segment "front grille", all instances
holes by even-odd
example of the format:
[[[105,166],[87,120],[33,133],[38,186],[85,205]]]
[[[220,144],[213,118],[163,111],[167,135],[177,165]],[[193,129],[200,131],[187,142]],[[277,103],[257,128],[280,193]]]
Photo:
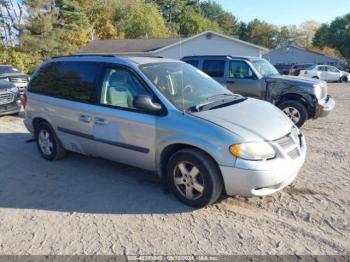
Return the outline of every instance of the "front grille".
[[[293,149],[292,151],[288,152],[288,154],[292,159],[296,159],[300,156],[300,152],[299,152],[298,148]]]
[[[296,132],[293,133],[292,131],[291,133],[281,138],[274,141],[275,142],[282,148],[289,157],[293,159],[297,159],[300,155],[301,157],[300,144],[301,139]]]
[[[13,102],[15,97],[14,94],[10,93],[0,93],[0,105],[12,103]]]
[[[295,144],[291,137],[289,136],[291,135],[287,135],[287,136],[281,138],[275,141],[276,142],[284,149],[286,150],[287,149],[295,145]]]

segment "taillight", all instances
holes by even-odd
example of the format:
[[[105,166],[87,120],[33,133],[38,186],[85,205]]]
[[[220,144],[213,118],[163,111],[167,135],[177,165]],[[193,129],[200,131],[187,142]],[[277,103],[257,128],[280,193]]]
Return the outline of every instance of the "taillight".
[[[25,108],[27,104],[27,98],[26,94],[22,94],[24,95],[21,95],[21,100],[23,108],[25,109]]]

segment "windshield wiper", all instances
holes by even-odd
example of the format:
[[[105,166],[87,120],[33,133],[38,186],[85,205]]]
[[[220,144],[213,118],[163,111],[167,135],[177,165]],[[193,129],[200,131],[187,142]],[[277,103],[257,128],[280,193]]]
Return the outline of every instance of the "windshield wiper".
[[[211,96],[205,99],[210,100],[223,97],[232,97],[236,96],[236,95],[229,93],[221,93],[223,94],[219,94]]]
[[[238,103],[243,101],[247,99],[246,98],[240,95],[236,95],[230,94],[228,98],[220,100],[216,100],[208,102],[205,102],[192,107],[189,109],[192,111],[198,112],[204,110],[204,109],[208,110],[217,108],[222,107],[226,105],[231,105],[234,103]]]

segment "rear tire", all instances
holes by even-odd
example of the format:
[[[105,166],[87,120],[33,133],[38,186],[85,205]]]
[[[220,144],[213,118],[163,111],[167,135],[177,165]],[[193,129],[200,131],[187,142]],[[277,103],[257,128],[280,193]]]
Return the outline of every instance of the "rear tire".
[[[302,127],[305,122],[308,118],[308,113],[306,107],[301,103],[297,101],[291,100],[287,100],[279,105],[278,107],[289,117],[296,126],[301,127]]]
[[[39,151],[42,157],[47,160],[52,161],[58,160],[63,158],[66,154],[67,152],[63,147],[57,137],[53,129],[48,123],[44,122],[40,123],[36,130],[36,143]]]
[[[199,208],[215,203],[220,197],[223,191],[223,180],[219,169],[214,160],[205,153],[197,149],[190,148],[181,150],[175,153],[170,159],[167,166],[167,182],[169,187],[178,199],[185,204],[192,207]]]
[[[315,76],[311,78],[316,79],[318,79],[319,81],[319,77]]]

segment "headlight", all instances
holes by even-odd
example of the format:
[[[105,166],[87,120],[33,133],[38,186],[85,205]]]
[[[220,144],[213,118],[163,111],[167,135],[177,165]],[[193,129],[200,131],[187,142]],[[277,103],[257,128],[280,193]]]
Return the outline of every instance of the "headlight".
[[[229,148],[231,153],[232,154],[238,158],[249,160],[263,160],[270,159],[275,157],[275,152],[274,150],[268,143],[264,142],[255,142],[251,143],[237,144],[233,145]]]
[[[319,85],[315,85],[314,88],[314,93],[316,97],[316,98],[320,99],[322,94],[322,87]]]

